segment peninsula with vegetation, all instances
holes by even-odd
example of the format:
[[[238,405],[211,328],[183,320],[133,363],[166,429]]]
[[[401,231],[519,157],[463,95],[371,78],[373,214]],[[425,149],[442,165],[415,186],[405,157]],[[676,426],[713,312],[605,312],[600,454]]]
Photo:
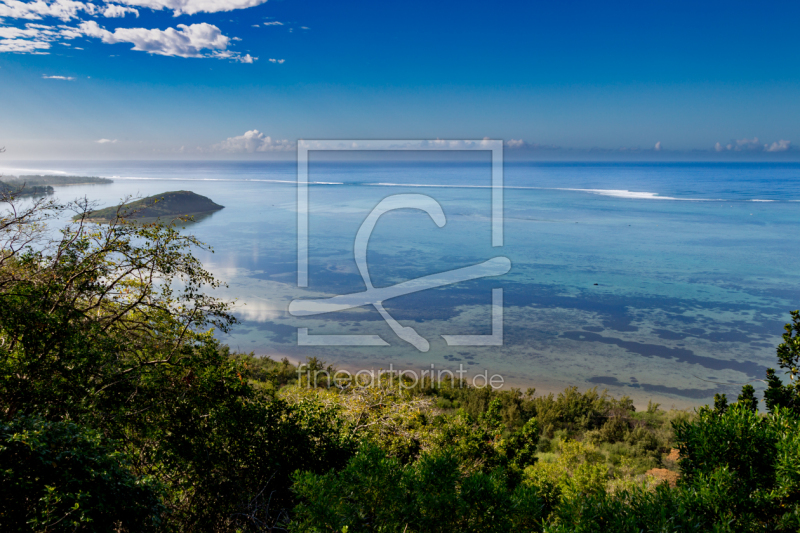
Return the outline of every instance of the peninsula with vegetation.
[[[0,177],[0,196],[21,198],[26,197],[39,197],[49,195],[54,193],[54,187],[77,185],[98,184],[109,184],[114,182],[110,179],[97,177],[51,175],[24,175],[18,176],[6,175]]]
[[[188,217],[209,214],[224,208],[207,197],[188,191],[170,191],[129,202],[116,206],[88,212],[87,216],[88,220],[108,222],[117,218],[141,220],[173,219],[177,217]]]
[[[114,182],[111,179],[98,177],[78,176],[54,175],[22,175],[18,176],[3,176],[2,180],[13,186],[18,187],[25,186],[26,188],[40,186],[65,186],[95,184],[110,184]]]
[[[15,197],[19,198],[26,197],[38,197],[53,194],[54,190],[52,186],[44,186],[38,185],[28,186],[24,184],[4,181],[0,181],[0,197]]]

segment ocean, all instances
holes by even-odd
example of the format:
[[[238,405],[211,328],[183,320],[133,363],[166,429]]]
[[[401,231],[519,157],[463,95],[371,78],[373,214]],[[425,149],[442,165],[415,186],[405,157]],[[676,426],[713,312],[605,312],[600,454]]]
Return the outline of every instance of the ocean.
[[[234,301],[240,324],[221,340],[237,350],[295,360],[316,356],[343,369],[464,369],[468,381],[482,374],[502,376],[505,385],[547,393],[569,386],[607,388],[613,395],[630,395],[639,406],[651,399],[665,406],[688,407],[705,403],[718,391],[735,396],[743,383],[751,382],[760,391],[765,368],[777,365],[775,352],[791,310],[800,308],[800,164],[734,163],[506,163],[504,169],[503,246],[492,247],[490,169],[489,161],[328,161],[312,159],[309,166],[308,287],[297,287],[297,167],[294,162],[168,161],[3,161],[0,172],[13,175],[58,173],[110,177],[114,184],[55,188],[62,201],[85,196],[106,207],[125,197],[189,189],[226,207],[186,227],[215,251],[197,253],[208,269],[229,285],[215,294]],[[363,292],[366,286],[353,254],[356,234],[370,211],[386,197],[399,194],[427,195],[440,205],[447,222],[440,228],[424,211],[408,209],[385,212],[372,231],[366,257],[371,282],[378,289],[505,256],[512,264],[508,273],[412,292],[383,301],[386,313],[430,343],[424,352],[398,336],[375,307],[366,306],[312,316],[292,316],[287,309],[292,300]],[[502,346],[449,346],[442,335],[489,335],[493,333],[492,293],[500,287],[503,295]],[[385,346],[298,346],[298,327],[313,335],[379,335]]]

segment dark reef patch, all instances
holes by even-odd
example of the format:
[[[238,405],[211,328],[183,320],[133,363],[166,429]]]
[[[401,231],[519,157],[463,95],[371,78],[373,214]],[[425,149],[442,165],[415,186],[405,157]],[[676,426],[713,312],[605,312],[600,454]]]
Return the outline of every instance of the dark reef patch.
[[[751,377],[763,376],[767,368],[755,362],[747,361],[742,362],[734,361],[727,361],[699,355],[688,349],[682,348],[672,348],[664,346],[623,340],[611,337],[605,337],[595,333],[579,331],[570,331],[562,334],[562,337],[577,341],[590,342],[599,342],[604,344],[615,345],[637,354],[647,357],[656,357],[666,359],[671,359],[692,364],[697,364],[712,370],[723,370],[730,369],[742,372]]]
[[[283,344],[295,342],[297,328],[293,326],[271,322],[267,322],[255,323],[256,322],[251,323],[257,330],[270,332],[275,342]]]
[[[680,396],[693,399],[702,399],[709,398],[721,390],[719,389],[703,389],[685,388],[687,389],[644,383],[633,383],[635,384],[621,382],[614,377],[608,376],[598,376],[587,379],[588,383],[622,387],[639,388],[648,392],[655,392]]]
[[[684,340],[688,335],[683,333],[679,333],[663,329],[655,329],[651,331],[656,334],[660,339],[671,340]]]

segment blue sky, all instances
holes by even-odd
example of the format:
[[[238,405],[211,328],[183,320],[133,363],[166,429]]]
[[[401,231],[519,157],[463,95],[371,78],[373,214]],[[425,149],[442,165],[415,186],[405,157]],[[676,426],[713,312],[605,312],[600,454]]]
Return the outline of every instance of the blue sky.
[[[324,2],[305,0],[42,0],[32,1],[0,0],[0,92],[5,100],[0,125],[0,144],[8,148],[7,158],[289,157],[297,138],[385,138],[506,139],[510,152],[545,158],[625,157],[629,154],[659,158],[799,158],[800,131],[799,4],[795,2],[505,2]]]

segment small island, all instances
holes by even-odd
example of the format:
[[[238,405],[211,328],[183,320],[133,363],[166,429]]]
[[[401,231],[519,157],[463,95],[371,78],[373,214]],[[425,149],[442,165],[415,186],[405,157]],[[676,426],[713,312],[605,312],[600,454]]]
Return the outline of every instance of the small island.
[[[165,218],[172,219],[179,217],[184,217],[209,214],[225,208],[206,197],[190,191],[170,191],[133,201],[119,206],[110,207],[90,212],[88,219],[94,221],[105,222],[115,219],[118,214],[123,218],[131,220],[152,220]]]

